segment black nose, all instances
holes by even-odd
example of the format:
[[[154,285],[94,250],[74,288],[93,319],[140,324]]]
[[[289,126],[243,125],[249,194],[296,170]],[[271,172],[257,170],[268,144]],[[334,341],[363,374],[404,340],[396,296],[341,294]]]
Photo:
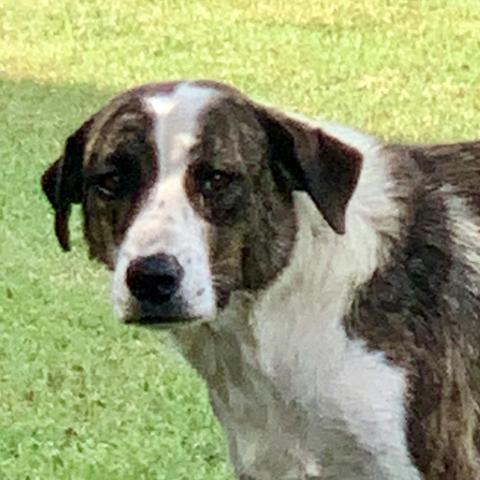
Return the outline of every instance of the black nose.
[[[184,273],[183,269],[174,256],[163,254],[159,254],[151,256],[138,258],[131,262],[127,270],[126,278],[126,282],[132,294],[140,301],[146,301],[158,304],[168,302],[178,290]]]

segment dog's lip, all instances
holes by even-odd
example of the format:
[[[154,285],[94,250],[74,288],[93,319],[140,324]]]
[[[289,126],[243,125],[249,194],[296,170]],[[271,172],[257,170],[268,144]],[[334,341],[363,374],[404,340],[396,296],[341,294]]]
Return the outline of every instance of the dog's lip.
[[[196,320],[196,317],[165,316],[167,317],[152,315],[144,315],[140,316],[131,317],[124,319],[124,323],[128,325],[150,326],[153,327],[166,327],[190,323]]]

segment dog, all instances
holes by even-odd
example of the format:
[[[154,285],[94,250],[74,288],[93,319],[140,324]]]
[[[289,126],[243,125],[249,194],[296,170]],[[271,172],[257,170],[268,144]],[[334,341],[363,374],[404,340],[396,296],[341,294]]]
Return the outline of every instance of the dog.
[[[232,87],[212,81],[181,81],[144,85],[118,95],[67,139],[62,156],[42,175],[42,187],[55,211],[55,232],[62,249],[69,250],[68,220],[72,204],[82,204],[85,236],[91,255],[113,271],[113,302],[116,315],[127,324],[169,328],[180,349],[207,384],[213,410],[224,428],[235,473],[241,480],[393,480],[480,480],[479,447],[480,355],[480,141],[443,145],[388,145],[354,129],[285,112],[253,100]]]

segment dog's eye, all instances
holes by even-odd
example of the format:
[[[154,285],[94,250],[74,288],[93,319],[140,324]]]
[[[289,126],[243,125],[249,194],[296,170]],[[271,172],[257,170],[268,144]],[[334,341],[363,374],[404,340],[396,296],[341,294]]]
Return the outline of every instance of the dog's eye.
[[[231,184],[234,179],[234,175],[231,173],[219,170],[213,170],[204,175],[201,181],[201,190],[204,195],[207,195],[215,193],[225,189]]]
[[[97,194],[98,194],[105,199],[112,199],[118,196],[120,192],[121,188],[121,183],[119,174],[115,171],[103,174],[96,177],[93,182],[93,186]]]

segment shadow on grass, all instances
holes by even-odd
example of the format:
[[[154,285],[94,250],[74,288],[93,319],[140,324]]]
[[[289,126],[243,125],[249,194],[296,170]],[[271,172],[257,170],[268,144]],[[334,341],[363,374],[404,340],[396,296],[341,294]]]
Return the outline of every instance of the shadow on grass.
[[[63,255],[57,245],[53,231],[53,213],[40,188],[40,178],[44,170],[61,153],[65,139],[89,114],[97,109],[113,93],[99,91],[90,85],[42,85],[29,80],[11,80],[0,77],[0,111],[3,117],[0,132],[0,151],[3,156],[0,177],[0,246],[2,270],[0,277],[0,320],[10,317],[27,320],[29,302],[34,299],[38,301],[44,291],[46,285],[47,290],[53,287],[70,297],[74,289],[81,289],[78,283],[93,275],[102,276],[101,269],[87,264],[85,249],[83,245],[78,211],[73,217],[72,230],[75,247],[73,255]]]
[[[27,80],[14,81],[0,78],[0,110],[2,118],[2,129],[0,129],[0,150],[2,154],[2,166],[1,173],[2,187],[0,191],[0,218],[3,226],[12,231],[17,242],[21,237],[28,240],[31,227],[40,227],[40,217],[45,217],[49,211],[40,190],[39,183],[40,176],[48,164],[52,162],[61,152],[66,137],[83,122],[88,115],[98,109],[101,105],[113,92],[103,92],[87,85],[60,86],[56,85],[43,85]],[[0,237],[4,240],[5,228]],[[41,229],[35,233],[46,233]],[[27,227],[27,232],[21,227]]]

